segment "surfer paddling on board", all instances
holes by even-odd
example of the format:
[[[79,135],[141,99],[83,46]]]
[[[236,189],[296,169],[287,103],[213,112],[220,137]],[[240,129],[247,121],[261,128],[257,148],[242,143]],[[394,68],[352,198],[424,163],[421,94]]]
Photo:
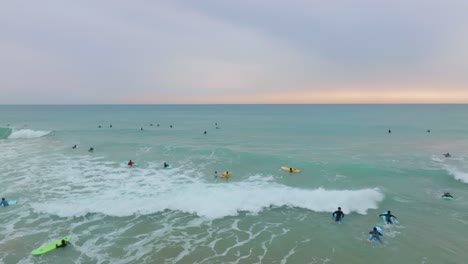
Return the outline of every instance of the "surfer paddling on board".
[[[164,168],[167,168],[169,165],[167,162],[164,162]]]
[[[345,215],[344,214],[341,210],[341,207],[338,207],[337,211],[336,211],[332,214],[333,218],[334,216],[335,222],[340,222]]]
[[[67,242],[63,239],[62,238],[61,243],[60,245],[56,244],[56,248],[65,247],[67,246]]]
[[[386,223],[389,224],[393,224],[392,216],[396,221],[396,217],[393,215],[392,215],[390,210],[388,211],[386,212],[388,213],[384,213],[379,215],[380,217],[384,216],[385,218]]]
[[[378,228],[376,227],[374,227],[369,233],[369,241],[373,240],[374,239],[380,242],[381,242],[381,241],[380,237],[384,235],[376,229]]]
[[[444,197],[453,198],[453,197],[449,192],[445,192],[442,197]]]

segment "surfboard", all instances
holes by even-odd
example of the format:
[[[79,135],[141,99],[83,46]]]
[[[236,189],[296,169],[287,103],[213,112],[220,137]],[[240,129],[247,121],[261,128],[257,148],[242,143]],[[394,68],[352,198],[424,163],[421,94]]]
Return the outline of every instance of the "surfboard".
[[[332,215],[332,219],[335,223],[339,224],[343,223],[344,219],[344,216],[339,219],[341,220],[336,221],[336,217]]]
[[[32,251],[32,255],[41,255],[49,252],[55,249],[56,249],[56,245],[60,245],[61,244],[61,240],[63,239],[68,242],[69,242],[70,238],[68,237],[62,237],[64,238],[60,238],[42,246]]]
[[[375,238],[372,234],[368,234],[368,237],[370,241],[375,240],[373,241],[378,241],[376,237]],[[375,226],[375,228],[376,228],[378,232],[383,233],[383,231],[381,227],[379,226]],[[379,235],[379,238],[381,238],[383,237]]]
[[[172,165],[169,164],[166,168],[165,166],[165,169],[172,169]]]
[[[301,170],[297,169],[292,169],[292,170],[291,172],[290,167],[286,167],[284,166],[282,167],[281,168],[281,169],[289,172],[296,173],[301,172]]]
[[[453,197],[443,196],[441,197],[445,200],[453,200]]]
[[[223,174],[219,177],[222,178],[226,178],[226,179],[230,177],[230,173],[229,173],[223,172],[225,173],[221,173]]]
[[[387,223],[386,216],[385,216],[387,213],[388,212],[384,212],[381,214],[386,214],[384,215],[382,215],[381,218],[385,223]],[[396,223],[396,219],[392,216],[390,220],[391,224],[395,224]]]

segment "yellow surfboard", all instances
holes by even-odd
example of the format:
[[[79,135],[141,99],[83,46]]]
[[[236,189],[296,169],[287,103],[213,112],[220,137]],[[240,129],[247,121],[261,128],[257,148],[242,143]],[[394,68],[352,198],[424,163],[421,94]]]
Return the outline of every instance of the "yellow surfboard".
[[[301,172],[301,170],[288,167],[283,166],[282,168],[281,166],[281,169],[292,173],[297,173]]]

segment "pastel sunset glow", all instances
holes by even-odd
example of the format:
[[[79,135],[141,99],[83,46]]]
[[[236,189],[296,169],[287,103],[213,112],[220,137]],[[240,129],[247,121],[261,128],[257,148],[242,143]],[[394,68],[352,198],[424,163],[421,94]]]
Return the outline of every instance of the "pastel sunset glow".
[[[403,0],[387,1],[358,0],[330,1],[120,1],[72,1],[47,0],[27,2],[4,1],[0,10],[0,104],[239,104],[271,103],[275,104],[378,103],[468,103],[468,1]]]

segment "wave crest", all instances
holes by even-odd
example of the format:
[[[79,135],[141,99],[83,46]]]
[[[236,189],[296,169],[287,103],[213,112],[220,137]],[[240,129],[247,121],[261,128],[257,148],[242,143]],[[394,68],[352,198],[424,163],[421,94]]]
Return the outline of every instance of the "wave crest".
[[[17,131],[13,131],[8,137],[10,139],[26,139],[37,138],[45,136],[51,133],[51,131],[43,131],[27,129],[21,129]]]

